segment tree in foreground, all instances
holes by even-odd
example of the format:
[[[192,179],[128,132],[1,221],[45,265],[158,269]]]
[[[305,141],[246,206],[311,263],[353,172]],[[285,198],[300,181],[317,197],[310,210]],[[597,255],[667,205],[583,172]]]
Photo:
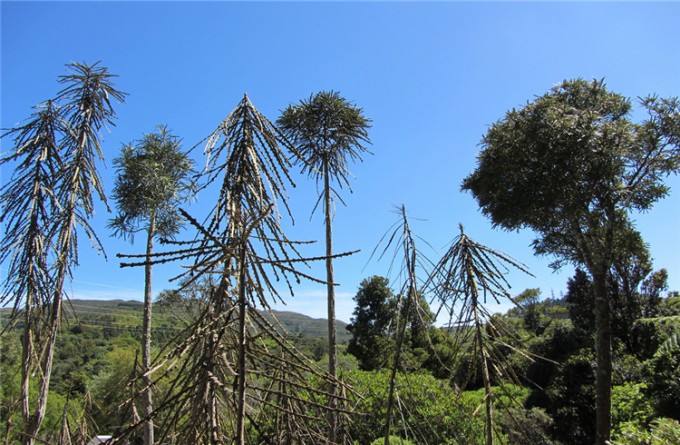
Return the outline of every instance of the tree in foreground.
[[[333,265],[332,223],[334,196],[343,201],[330,183],[337,182],[340,188],[349,185],[348,160],[361,160],[362,154],[366,152],[365,144],[370,144],[368,133],[371,121],[363,115],[363,110],[351,104],[337,92],[332,91],[328,92],[322,91],[297,105],[292,105],[285,109],[277,121],[279,127],[301,155],[302,172],[322,183],[322,191],[317,204],[322,201],[324,206],[326,251],[326,275],[328,314],[329,360],[329,372],[334,379],[337,375],[337,355],[335,323],[335,296],[334,291],[335,281]],[[330,437],[331,443],[336,441],[337,419],[331,416]],[[331,405],[331,412],[335,411]]]
[[[510,367],[506,365],[503,354],[494,340],[498,336],[509,334],[502,325],[494,321],[485,306],[490,298],[499,305],[502,300],[513,300],[508,291],[509,285],[505,277],[509,266],[527,273],[525,266],[507,255],[475,241],[465,234],[461,224],[460,234],[434,268],[424,287],[430,290],[441,306],[446,309],[449,315],[449,328],[457,339],[456,349],[459,353],[467,350],[480,364],[484,388],[485,424],[485,444],[493,445],[495,434],[493,383],[502,383],[502,378],[518,380]]]
[[[569,263],[585,267],[593,283],[596,317],[597,390],[596,398],[596,445],[604,445],[610,438],[611,412],[611,319],[608,287],[617,235],[634,227],[628,216],[631,211],[645,211],[670,191],[662,181],[666,175],[677,172],[680,165],[680,104],[677,99],[645,98],[641,102],[649,117],[637,124],[630,119],[631,103],[627,98],[607,90],[603,82],[577,79],[564,82],[519,110],[512,110],[490,128],[482,141],[483,149],[478,158],[477,169],[462,182],[462,189],[471,191],[485,215],[490,217],[494,225],[510,230],[529,228],[538,233],[533,245],[536,254],[553,255],[557,260],[553,266]]]
[[[78,262],[77,229],[81,228],[96,247],[104,250],[88,221],[94,214],[94,194],[106,203],[101,179],[96,169],[96,161],[102,159],[100,130],[113,123],[115,115],[111,101],[123,102],[125,94],[113,88],[112,74],[96,63],[91,65],[75,63],[67,65],[69,73],[60,77],[59,82],[65,85],[56,98],[38,106],[28,122],[2,135],[13,138],[13,150],[1,159],[0,164],[16,163],[11,179],[2,187],[0,220],[7,225],[1,246],[0,261],[7,262],[8,271],[0,302],[12,304],[14,320],[21,314],[24,320],[22,360],[21,408],[24,423],[22,442],[30,445],[36,441],[45,414],[55,347],[61,316],[64,288]],[[37,399],[32,400],[30,387],[33,380],[37,385]]]
[[[413,318],[422,320],[420,301],[419,285],[417,276],[420,259],[408,221],[405,207],[401,206],[399,210],[399,223],[395,224],[395,228],[385,248],[384,252],[391,247],[395,248],[394,261],[401,256],[403,268],[400,272],[403,282],[397,302],[396,321],[396,330],[394,360],[390,372],[390,381],[386,407],[386,416],[383,437],[383,444],[389,445],[392,425],[392,413],[398,402],[398,397],[396,392],[397,378],[397,372],[400,366],[400,362],[408,321]],[[393,241],[395,246],[391,246]]]
[[[143,139],[134,145],[130,144],[123,146],[121,155],[113,161],[117,171],[113,196],[118,208],[118,214],[109,224],[116,235],[133,240],[134,234],[140,231],[146,231],[146,250],[144,308],[142,343],[142,367],[144,388],[142,392],[145,421],[145,444],[150,445],[154,444],[154,430],[151,418],[153,410],[151,364],[151,322],[153,294],[152,289],[152,258],[155,238],[172,238],[179,230],[183,221],[178,209],[179,205],[189,198],[194,188],[190,176],[193,171],[193,163],[181,149],[180,141],[168,131],[166,127],[160,126],[155,133],[146,134]]]
[[[209,159],[203,175],[206,184],[218,184],[217,202],[203,225],[181,210],[198,234],[193,241],[168,241],[179,248],[175,251],[155,253],[153,261],[162,262],[173,259],[191,260],[180,277],[186,287],[205,279],[211,283],[203,311],[197,320],[181,333],[178,343],[161,352],[158,365],[173,373],[172,390],[157,401],[155,412],[162,418],[158,441],[192,444],[253,443],[258,436],[267,443],[328,443],[325,420],[328,390],[316,388],[310,380],[317,380],[325,385],[337,386],[336,382],[317,368],[293,347],[262,313],[270,308],[270,302],[284,300],[279,287],[283,284],[292,294],[293,284],[305,279],[323,282],[300,271],[300,265],[325,258],[303,258],[299,252],[301,242],[290,241],[282,231],[280,208],[290,214],[286,201],[286,186],[290,184],[290,162],[284,148],[295,151],[272,123],[261,115],[246,96],[206,140],[205,152]]]

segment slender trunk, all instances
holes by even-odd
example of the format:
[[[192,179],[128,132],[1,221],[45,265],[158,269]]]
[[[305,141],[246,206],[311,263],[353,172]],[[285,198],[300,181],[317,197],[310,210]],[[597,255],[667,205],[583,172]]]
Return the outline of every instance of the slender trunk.
[[[478,312],[477,306],[478,304],[475,297],[473,304],[476,334],[476,339],[482,358],[482,374],[485,391],[486,428],[486,445],[493,445],[493,396],[489,370],[488,365],[488,359],[486,351],[484,347],[484,342],[482,330],[483,328]]]
[[[40,331],[38,324],[42,322],[37,318],[34,307],[37,303],[39,291],[36,289],[39,287],[37,283],[33,282],[28,286],[25,305],[22,356],[21,387],[21,410],[24,422],[25,443],[32,444],[40,426],[42,419],[37,420],[37,425],[33,427],[29,426],[36,420],[31,416],[30,405],[30,397],[31,365],[36,356],[42,355],[36,351],[34,341],[34,335]],[[34,211],[31,217],[32,223],[32,227],[36,228],[40,226],[36,213]],[[34,238],[31,244],[35,246],[39,241]],[[40,344],[38,344],[38,352],[40,349]],[[46,292],[52,291],[47,288]],[[37,366],[41,366],[40,362]]]
[[[605,445],[610,440],[611,420],[611,389],[612,367],[611,336],[611,315],[606,272],[593,274],[596,320],[596,341],[595,348],[597,365],[596,380],[596,430],[595,445]]]
[[[155,214],[151,214],[147,235],[146,257],[145,272],[145,286],[144,309],[142,349],[142,362],[143,380],[144,388],[142,393],[144,421],[144,436],[146,445],[154,445],[154,426],[152,418],[153,410],[152,384],[151,369],[151,330],[152,308],[152,273],[151,256],[153,252],[153,248],[156,226],[156,221]]]
[[[25,433],[24,442],[27,445],[32,445],[37,437],[45,415],[53,364],[53,359],[60,322],[61,309],[62,305],[62,293],[65,271],[60,270],[60,276],[57,282],[56,288],[53,299],[47,327],[48,336],[45,342],[41,360],[39,373],[37,406],[34,412],[28,416],[28,421],[25,426],[24,435]],[[26,379],[26,389],[28,389],[28,379]]]
[[[215,386],[213,382],[209,380],[208,385],[208,397],[209,411],[208,418],[209,416],[210,439],[210,443],[216,445],[220,443],[219,426],[218,416],[217,411],[217,399],[215,393],[216,391],[214,387]]]
[[[236,439],[236,445],[244,445],[245,439],[246,398],[245,396],[246,384],[245,380],[246,376],[246,313],[247,309],[246,292],[247,266],[246,262],[247,234],[243,233],[241,243],[241,249],[238,267],[239,272],[238,289],[239,329],[238,338],[239,343],[238,348],[237,416]]]
[[[205,425],[207,433],[201,439],[212,445],[221,444],[220,425],[218,415],[218,404],[215,384],[212,379],[208,378],[204,381],[206,386],[201,401],[201,405],[198,409],[201,413],[195,418],[203,421],[202,415],[205,415]],[[209,373],[215,373],[215,362],[212,352],[219,349],[220,338],[212,328],[203,346],[205,350],[201,359],[204,365],[204,372]],[[206,315],[206,319],[213,320],[213,310],[210,306]],[[201,442],[197,437],[196,441]],[[222,290],[222,284],[219,289]]]
[[[605,235],[600,244],[591,245],[586,235],[581,231],[578,219],[574,219],[573,226],[577,228],[575,232],[578,249],[593,281],[593,295],[595,303],[595,321],[596,387],[596,406],[595,445],[606,445],[610,439],[611,429],[611,381],[612,377],[611,324],[611,312],[608,285],[608,278],[612,260],[616,216],[613,206],[608,211],[608,217],[605,228]],[[591,222],[590,227],[595,233],[596,225]]]
[[[34,353],[32,332],[34,332],[32,325],[32,295],[29,293],[26,298],[24,317],[24,325],[22,352],[22,366],[21,399],[21,412],[26,425],[29,421],[30,411],[29,399],[31,366],[30,368],[31,358]]]
[[[56,282],[53,291],[53,296],[47,324],[47,338],[40,347],[41,360],[39,364],[38,398],[36,407],[33,413],[29,413],[28,419],[24,428],[24,444],[33,445],[43,421],[45,414],[53,364],[53,359],[60,322],[63,296],[63,288],[68,269],[68,254],[71,241],[71,234],[74,223],[74,211],[72,205],[69,212],[64,214],[70,215],[62,231],[60,251],[57,263]],[[28,380],[25,384],[28,390]]]
[[[333,380],[331,384],[329,404],[329,441],[334,444],[337,443],[337,428],[338,424],[337,411],[337,399],[336,401],[337,389],[336,381],[337,375],[337,358],[336,343],[335,310],[334,276],[332,254],[333,256],[332,239],[332,205],[328,162],[324,162],[324,193],[325,215],[326,237],[326,257],[328,321],[329,370],[329,373]]]
[[[10,445],[9,439],[10,437],[12,426],[11,415],[10,413],[7,417],[6,423],[5,427],[6,427],[5,433],[4,444],[6,445]]]
[[[396,346],[394,362],[391,370],[389,391],[386,409],[386,416],[384,434],[384,445],[389,445],[389,440],[391,425],[391,417],[394,404],[394,395],[396,384],[396,375],[399,363],[403,345],[403,341],[405,336],[406,326],[410,310],[411,298],[408,297],[404,313],[403,318],[399,324],[398,329]]]
[[[493,396],[491,384],[486,351],[482,347],[483,366],[482,370],[485,389],[485,398],[486,420],[486,435],[487,445],[493,445]]]

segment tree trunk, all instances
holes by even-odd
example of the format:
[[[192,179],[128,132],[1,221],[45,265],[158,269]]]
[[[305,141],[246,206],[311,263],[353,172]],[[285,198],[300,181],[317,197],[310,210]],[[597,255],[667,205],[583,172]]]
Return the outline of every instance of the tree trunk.
[[[247,233],[242,233],[241,250],[238,267],[239,274],[238,287],[238,307],[239,311],[238,315],[239,319],[238,345],[237,408],[236,445],[244,445],[245,441],[246,397],[245,398],[246,384],[245,378],[246,370],[246,313],[247,309],[246,292],[246,281],[247,275],[246,266]]]
[[[384,445],[389,445],[389,440],[391,425],[391,417],[394,404],[394,395],[396,384],[396,375],[398,367],[403,346],[403,342],[405,335],[411,303],[411,296],[409,296],[407,300],[402,320],[398,323],[397,336],[394,361],[391,372],[388,397],[386,409],[386,415],[384,433]]]
[[[610,306],[606,272],[601,272],[593,275],[596,319],[596,342],[595,347],[597,367],[596,376],[596,430],[595,445],[606,445],[610,438],[611,420],[611,389],[612,367],[611,336],[611,321]]]
[[[151,329],[152,307],[152,273],[151,256],[153,252],[153,248],[156,225],[155,215],[152,214],[150,218],[147,237],[145,275],[144,317],[143,322],[142,355],[142,362],[143,380],[144,388],[142,394],[144,419],[144,444],[149,445],[154,445],[154,426],[152,417],[153,411],[152,382],[151,371]]]
[[[38,383],[39,391],[36,409],[33,413],[28,416],[28,421],[26,422],[24,444],[29,445],[34,444],[45,415],[52,370],[54,353],[59,326],[62,297],[55,297],[52,305],[48,329],[49,334],[45,344],[44,357],[40,364],[39,381]],[[29,376],[26,376],[25,383],[27,390],[29,382]]]
[[[25,325],[24,327],[22,351],[21,400],[21,410],[25,425],[28,425],[30,421],[30,412],[29,395],[30,391],[31,359],[34,353],[33,343],[32,312],[32,300],[30,292],[25,305],[24,321]]]
[[[482,374],[485,391],[486,428],[486,445],[493,445],[493,396],[486,351],[484,347],[484,342],[482,330],[483,328],[481,321],[478,314],[478,303],[475,297],[473,300],[473,306],[476,334],[476,339],[482,358]]]
[[[62,303],[62,294],[67,268],[68,236],[66,236],[62,244],[62,254],[58,262],[57,277],[47,327],[48,336],[44,344],[40,346],[42,359],[39,365],[38,398],[36,410],[26,418],[24,430],[24,445],[34,445],[45,415],[53,364],[53,359],[60,322]],[[26,375],[22,385],[28,390],[30,375]],[[27,337],[32,337],[29,333]],[[27,399],[24,403],[29,403]]]
[[[337,443],[337,402],[336,404],[337,386],[335,380],[337,377],[337,363],[335,313],[334,274],[332,257],[333,253],[332,242],[332,206],[328,162],[324,162],[324,191],[326,242],[327,302],[328,308],[328,335],[329,357],[329,373],[333,380],[330,392],[329,407],[329,441],[334,444]]]
[[[493,396],[487,359],[488,359],[486,352],[480,344],[483,360],[483,366],[482,370],[485,389],[485,398],[486,420],[486,440],[487,445],[493,445]]]

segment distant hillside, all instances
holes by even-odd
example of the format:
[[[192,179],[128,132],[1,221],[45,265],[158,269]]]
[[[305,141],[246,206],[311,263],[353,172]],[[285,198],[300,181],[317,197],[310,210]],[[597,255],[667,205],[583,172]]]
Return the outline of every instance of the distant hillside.
[[[115,322],[109,319],[108,324],[113,322],[121,327],[132,328],[142,326],[142,319],[143,303],[139,301],[107,300],[85,300],[75,299],[64,305],[65,314],[69,320],[77,318],[84,325],[95,322],[93,318],[100,319],[104,316],[115,317]],[[300,334],[312,337],[327,337],[327,319],[317,319],[298,313],[287,311],[273,311],[266,316],[274,325],[274,317],[282,327],[291,335],[296,335]],[[172,323],[174,319],[172,310],[155,307],[153,325],[167,329],[178,324]],[[350,336],[345,328],[347,324],[341,321],[336,320],[337,339],[340,344],[349,340]],[[1,309],[0,313],[3,317],[8,316],[11,311],[7,309]],[[97,319],[96,324],[101,323]]]
[[[267,314],[270,319],[275,317],[278,321],[286,330],[289,334],[301,334],[316,337],[326,337],[328,332],[328,320],[323,318],[319,319],[312,318],[303,314],[286,311],[271,311],[271,315]],[[335,322],[337,334],[337,339],[340,344],[350,340],[350,336],[346,329],[347,323],[337,320]]]

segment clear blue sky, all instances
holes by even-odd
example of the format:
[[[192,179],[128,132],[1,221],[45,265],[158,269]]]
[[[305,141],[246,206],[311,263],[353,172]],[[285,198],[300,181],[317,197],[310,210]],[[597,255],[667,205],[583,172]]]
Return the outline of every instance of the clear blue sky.
[[[511,273],[512,293],[539,286],[546,297],[564,293],[571,268],[556,274],[547,266],[552,259],[533,257],[530,232],[511,233],[495,230],[480,213],[472,196],[459,192],[460,181],[474,169],[480,140],[489,125],[566,78],[604,78],[610,89],[632,98],[654,93],[663,96],[680,96],[680,2],[649,3],[377,2],[328,3],[316,2],[271,3],[193,2],[1,2],[2,128],[10,128],[29,116],[32,106],[56,95],[66,62],[100,62],[119,77],[115,84],[129,95],[127,102],[118,106],[118,124],[103,136],[107,164],[100,167],[109,191],[115,182],[112,161],[123,143],[134,141],[159,124],[167,124],[188,149],[213,131],[247,92],[254,105],[273,122],[284,107],[321,90],[336,90],[360,107],[374,121],[370,134],[374,155],[351,167],[353,194],[343,194],[347,207],[338,206],[334,222],[336,251],[362,249],[360,254],[335,261],[338,287],[338,318],[349,322],[357,288],[363,277],[388,274],[387,261],[367,263],[372,249],[396,219],[392,208],[404,204],[412,218],[412,229],[435,248],[420,247],[435,260],[458,233],[457,224],[462,222],[471,238],[507,253],[528,265],[536,278]],[[105,226],[109,216],[101,207],[93,223],[106,246],[108,262],[91,250],[85,237],[81,238],[81,266],[76,270],[71,292],[75,297],[142,299],[143,271],[119,268],[115,253],[141,253],[142,243],[132,245],[110,237]],[[680,290],[680,222],[680,181],[673,177],[671,196],[635,219],[652,252],[656,268],[668,268],[672,289]],[[289,190],[297,224],[289,233],[294,240],[323,240],[323,222],[320,214],[309,219],[317,191],[313,182],[297,177],[298,188]],[[303,282],[287,308],[317,317],[325,317],[324,287]],[[155,267],[155,292],[173,286],[166,281],[179,272],[179,265]],[[189,208],[192,213],[202,216],[211,204],[207,195]],[[305,252],[314,255],[324,252],[322,241]],[[10,140],[2,140],[2,151],[10,149]],[[12,172],[2,171],[2,180],[7,180]],[[198,150],[195,161],[205,163]]]

